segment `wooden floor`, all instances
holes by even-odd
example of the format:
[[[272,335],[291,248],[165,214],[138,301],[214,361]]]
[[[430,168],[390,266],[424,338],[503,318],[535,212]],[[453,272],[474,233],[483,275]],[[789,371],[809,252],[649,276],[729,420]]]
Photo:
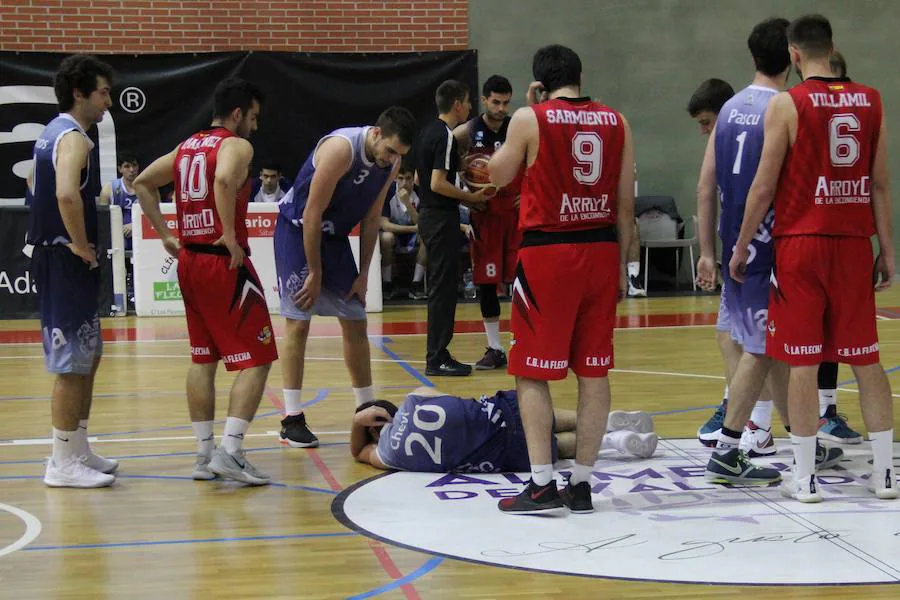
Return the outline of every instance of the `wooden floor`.
[[[897,598],[900,588],[891,585],[840,587],[762,587],[749,590],[734,587],[599,579],[523,571],[471,563],[390,546],[345,528],[332,515],[335,493],[377,472],[354,463],[349,453],[348,432],[353,402],[335,322],[323,319],[315,324],[309,347],[305,399],[309,399],[308,418],[323,443],[318,450],[286,449],[277,443],[281,369],[276,362],[262,406],[247,441],[254,461],[278,484],[253,490],[226,483],[190,481],[195,446],[187,418],[183,389],[189,355],[183,318],[130,318],[104,321],[108,340],[98,378],[90,434],[99,453],[122,460],[121,474],[113,489],[80,491],[45,488],[41,482],[44,458],[49,452],[49,392],[52,380],[44,370],[35,321],[0,321],[0,546],[0,595],[7,598],[300,598],[380,597],[391,598],[647,598],[735,596],[750,593],[756,598],[856,597]],[[722,396],[722,369],[712,327],[718,297],[689,296],[626,301],[620,308],[620,328],[616,334],[616,371],[611,374],[615,408],[654,411],[657,431],[665,438],[691,438]],[[370,319],[374,378],[380,396],[396,401],[424,380],[424,307],[391,307]],[[886,368],[900,364],[899,290],[879,296],[882,361]],[[482,355],[485,341],[476,304],[460,305],[453,354],[472,363]],[[442,390],[473,396],[515,386],[509,375],[494,372],[438,382]],[[857,429],[863,428],[852,383],[840,395],[840,409]],[[557,406],[575,408],[575,381],[571,378],[552,387]],[[223,419],[231,376],[220,369],[217,416]],[[900,532],[900,515],[885,515],[885,524]],[[852,379],[847,369],[841,367],[840,380]],[[25,547],[17,548],[16,540],[26,541],[40,531]],[[750,574],[760,568],[747,564]]]

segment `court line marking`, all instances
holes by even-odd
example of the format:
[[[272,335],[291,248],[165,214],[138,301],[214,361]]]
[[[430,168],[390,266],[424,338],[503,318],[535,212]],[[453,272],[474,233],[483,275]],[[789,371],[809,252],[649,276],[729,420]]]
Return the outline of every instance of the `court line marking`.
[[[631,331],[666,330],[710,328],[715,328],[715,323],[709,324],[697,324],[662,326],[643,325],[639,326],[615,327],[614,330],[618,332]],[[171,339],[147,339],[125,340],[104,340],[103,345],[168,343],[181,343],[187,345],[187,338],[173,338]],[[388,335],[372,334],[369,337],[425,337],[428,333],[392,333]],[[0,347],[11,346],[42,347],[42,342],[0,342]],[[332,335],[310,335],[307,339],[342,339],[342,334]],[[473,332],[454,332],[453,336],[486,335],[483,331]],[[889,318],[882,323],[900,323],[900,319]],[[283,336],[276,336],[276,341],[284,339]],[[501,334],[508,335],[510,331],[502,331]]]
[[[438,556],[430,559],[414,571],[401,578],[389,583],[360,594],[348,597],[348,600],[362,600],[376,596],[393,590],[422,577],[439,566],[446,558]]]
[[[757,502],[774,513],[786,518],[813,533],[831,533],[827,527],[821,527],[805,516],[794,512],[785,502],[771,499],[762,494],[759,490],[746,486],[735,486],[734,489]],[[826,541],[872,568],[883,573],[895,581],[900,583],[900,570],[887,563],[839,536]],[[661,438],[660,443],[676,454],[698,466],[703,466],[703,461],[668,441]]]
[[[428,377],[410,364],[412,363],[421,364],[425,364],[425,361],[408,361],[404,359],[388,347],[393,342],[390,337],[381,336],[377,338],[370,336],[370,343],[379,349],[399,366],[425,386],[430,387],[435,387]]]
[[[141,442],[184,441],[196,441],[196,437],[192,435],[190,436],[162,436],[127,438],[102,438],[91,436],[87,439],[91,443],[118,443]],[[0,441],[0,447],[7,446],[25,446],[48,445],[52,444],[52,438],[26,438],[24,439]],[[244,438],[261,437],[278,437],[280,432],[276,431],[268,431],[264,433],[249,433],[245,434]],[[338,435],[349,435],[351,431],[330,431],[328,432],[318,432],[317,435],[325,436]],[[257,449],[247,449],[248,452]],[[6,464],[1,461],[0,464]]]
[[[188,476],[146,475],[134,474],[136,475],[117,475],[117,480],[121,479],[183,481],[192,483],[196,485],[225,484],[229,484],[233,487],[247,487],[239,482],[225,479],[217,479],[199,482]],[[292,484],[277,482],[270,482],[267,487],[296,491],[303,491],[321,493],[336,496],[338,493],[330,489],[321,488],[313,486],[308,486],[300,484]],[[11,480],[42,480],[44,476],[38,475],[13,475],[11,476],[0,476],[0,481]],[[148,455],[140,458],[152,457]],[[281,448],[271,448],[271,450]]]
[[[359,535],[354,532],[334,532],[329,533],[287,534],[280,535],[229,537],[215,538],[144,541],[102,543],[47,546],[38,546],[26,548],[25,551],[38,551],[84,549],[132,547],[210,543],[221,543],[251,541],[262,541],[288,539],[326,538],[343,537],[349,537]]]
[[[181,390],[166,390],[142,392],[127,391],[117,392],[95,392],[93,398],[113,398],[117,397],[140,398],[150,398],[158,396],[185,396],[185,392],[182,388]],[[19,395],[0,395],[0,401],[34,400],[49,401],[49,392],[48,394],[27,396]],[[407,385],[373,385],[374,390],[410,390],[419,386]],[[336,392],[352,392],[352,387],[346,386],[344,387],[332,387],[328,388],[332,394]],[[231,390],[224,390],[220,389],[215,396],[218,398],[227,399]],[[257,415],[258,419],[263,415]]]
[[[374,540],[368,539],[368,545],[375,555],[387,575],[398,582],[402,577],[401,573],[385,548],[380,544],[376,544]],[[325,480],[334,491],[338,493],[343,489],[316,449],[313,448],[308,450],[308,455]],[[411,583],[407,582],[398,585],[408,600],[421,600],[419,594]]]
[[[40,520],[35,516],[17,507],[9,505],[4,503],[0,503],[0,510],[7,512],[21,519],[25,524],[25,531],[19,539],[4,548],[0,549],[0,557],[13,553],[25,547],[37,538],[40,534],[42,530],[42,525]]]
[[[129,344],[177,343],[188,344],[188,338],[157,339],[152,338],[150,339],[120,340],[103,340],[104,346],[110,345]],[[660,326],[641,326],[615,327],[615,331],[644,330],[662,330],[696,328],[708,328],[715,327],[715,323],[711,324]],[[388,335],[370,334],[369,337],[427,337],[426,331],[421,333],[392,333]],[[0,347],[9,346],[19,346],[42,347],[42,342],[0,342]],[[309,335],[307,339],[323,339],[327,340],[342,339],[342,334],[324,335]],[[454,336],[485,335],[483,331],[473,332],[454,332]],[[276,341],[284,340],[284,336],[275,336]],[[509,331],[502,331],[501,334],[509,334]]]
[[[186,354],[182,355],[178,354],[116,354],[106,353],[101,356],[105,359],[119,358],[124,359],[189,359],[192,355]],[[0,360],[44,360],[44,355],[0,355]],[[344,362],[344,357],[323,357],[307,356],[304,360],[312,361]],[[394,363],[398,361],[391,358],[370,358],[371,362],[378,363]],[[426,364],[426,361],[417,361],[411,360],[405,362],[420,364]]]
[[[189,429],[192,425],[182,425],[128,432],[101,433],[89,438],[91,442],[163,441],[172,441],[193,440],[194,436],[174,437],[131,438],[110,440],[97,438],[118,435],[126,435],[158,431]],[[676,372],[629,369],[611,369],[616,373],[694,378],[724,381],[723,376]],[[19,445],[37,445],[53,443],[51,439],[45,438],[27,438],[23,439],[0,441],[0,446]],[[435,387],[428,379],[412,366],[406,363],[405,370],[430,387]],[[314,399],[307,402],[304,406],[313,404],[324,399],[323,393],[327,396],[328,388],[322,388]],[[384,352],[397,357],[395,361],[402,366],[406,362],[398,355],[386,347],[381,348]],[[680,412],[691,412],[697,410],[705,410],[711,407],[703,406],[686,409],[676,409]],[[840,386],[837,390],[859,394],[859,390]],[[322,432],[321,435],[346,435],[350,432]],[[264,434],[246,434],[246,437],[269,436],[274,432],[269,431]],[[260,418],[280,414],[279,410],[256,416]],[[891,373],[900,370],[900,364],[885,371]],[[659,415],[674,414],[667,411],[658,413]],[[269,389],[270,399],[274,396],[274,392]],[[900,398],[900,394],[891,394],[896,398]]]

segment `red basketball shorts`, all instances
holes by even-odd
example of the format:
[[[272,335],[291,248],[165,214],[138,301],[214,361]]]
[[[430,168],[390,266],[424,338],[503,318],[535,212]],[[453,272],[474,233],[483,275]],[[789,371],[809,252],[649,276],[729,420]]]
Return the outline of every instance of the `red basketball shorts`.
[[[514,280],[518,253],[522,237],[521,233],[518,229],[518,211],[490,212],[476,212],[472,211],[472,224],[475,236],[471,249],[473,268],[473,282],[478,285],[507,283]]]
[[[587,377],[605,377],[613,365],[613,333],[618,295],[620,264],[618,245],[613,242],[596,242],[529,246],[521,249],[513,289],[511,324],[513,339],[509,355],[509,374],[540,380],[557,380],[566,378],[569,368],[577,375]]]
[[[222,359],[228,371],[244,369],[269,364],[278,358],[273,330],[261,283],[249,258],[245,258],[243,266],[233,270],[228,270],[229,256],[200,253],[181,249],[178,265],[178,279],[184,302],[193,363],[212,363]]]
[[[824,361],[858,365],[879,363],[879,347],[877,335],[873,278],[873,255],[871,243],[868,238],[812,236],[791,236],[775,239],[776,264],[769,302],[766,354],[792,366],[814,366]]]

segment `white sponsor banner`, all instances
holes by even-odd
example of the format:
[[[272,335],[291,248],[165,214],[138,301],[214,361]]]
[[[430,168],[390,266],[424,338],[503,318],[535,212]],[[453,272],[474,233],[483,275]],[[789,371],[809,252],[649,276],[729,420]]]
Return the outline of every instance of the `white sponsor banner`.
[[[177,260],[169,256],[164,249],[159,237],[137,203],[132,208],[133,221],[133,252],[135,299],[137,316],[170,315],[185,314],[177,277]],[[278,211],[277,205],[262,203],[251,203],[248,208],[247,223],[252,262],[260,278],[270,312],[279,312],[280,304],[275,265],[273,238]],[[380,258],[380,249],[377,243],[369,271],[369,283],[366,298],[366,312],[382,312]],[[167,203],[160,206],[163,215],[171,229],[177,229],[175,204]],[[351,247],[358,266],[360,241],[358,236],[350,236]]]

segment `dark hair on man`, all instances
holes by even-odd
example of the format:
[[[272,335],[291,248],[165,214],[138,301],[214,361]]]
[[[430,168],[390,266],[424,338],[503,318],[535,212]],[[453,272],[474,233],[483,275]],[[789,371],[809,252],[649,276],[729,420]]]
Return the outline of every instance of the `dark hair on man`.
[[[847,64],[842,54],[838,51],[834,51],[829,60],[829,66],[832,73],[835,77],[843,78],[847,78]]]
[[[687,110],[692,117],[697,117],[701,112],[708,111],[717,115],[723,106],[734,94],[734,90],[726,81],[716,78],[712,78],[702,82],[690,99]]]
[[[74,91],[80,91],[83,96],[87,97],[98,88],[98,77],[104,77],[111,86],[113,82],[113,71],[111,66],[92,55],[76,54],[66,58],[62,61],[54,78],[54,90],[60,112],[69,112],[75,104]]]
[[[355,409],[355,413],[358,413],[368,408],[375,406],[380,407],[387,411],[392,419],[395,416],[398,410],[397,406],[389,401],[385,400],[376,400],[363,403]]]
[[[259,87],[248,81],[235,77],[228,77],[220,82],[216,87],[214,94],[214,106],[213,119],[226,119],[234,110],[239,108],[246,114],[250,109],[254,100],[259,104],[263,104],[265,97]]]
[[[281,164],[277,161],[271,158],[267,158],[259,163],[260,167],[260,171],[265,170],[271,170],[280,173],[282,172]]]
[[[787,35],[789,43],[795,46],[811,58],[821,58],[831,53],[833,49],[833,33],[829,20],[823,16],[818,14],[813,14],[800,17],[793,21],[788,28]]]
[[[407,162],[401,162],[400,166],[398,169],[398,174],[404,174],[415,175],[415,166]]]
[[[459,81],[450,79],[445,81],[437,88],[435,96],[436,105],[439,113],[444,114],[449,113],[456,101],[464,102],[469,95],[470,90],[468,85]]]
[[[415,118],[409,110],[405,108],[396,106],[392,106],[385,110],[378,118],[375,125],[381,129],[382,136],[387,137],[391,137],[396,135],[401,143],[407,146],[411,146],[415,138],[416,130],[416,122]]]
[[[128,150],[124,150],[119,152],[117,158],[117,166],[121,167],[124,164],[139,164],[137,156],[132,152]]]
[[[756,25],[748,38],[747,43],[757,71],[769,76],[778,76],[790,67],[790,54],[788,50],[787,30],[791,23],[784,18],[771,18]]]
[[[489,97],[493,93],[499,94],[499,95],[512,94],[512,87],[510,81],[505,77],[501,75],[491,75],[484,83],[482,87],[482,96],[486,98]]]
[[[555,44],[542,47],[534,54],[532,68],[534,79],[542,83],[547,93],[551,93],[560,88],[568,86],[581,86],[582,64],[578,54],[571,49],[561,45]]]

